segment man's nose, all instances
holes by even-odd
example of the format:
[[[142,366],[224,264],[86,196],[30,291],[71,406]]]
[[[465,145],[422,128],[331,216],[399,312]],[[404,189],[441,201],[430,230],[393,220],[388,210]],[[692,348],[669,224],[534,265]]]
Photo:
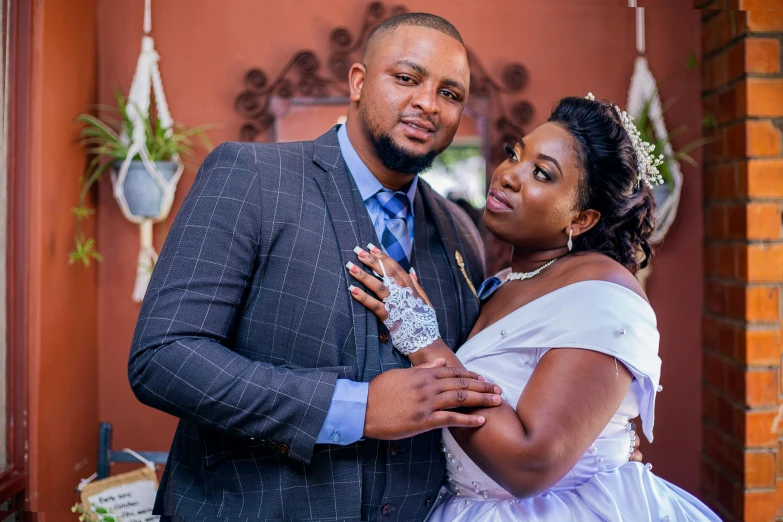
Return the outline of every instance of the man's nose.
[[[430,114],[434,114],[438,112],[439,108],[438,106],[437,89],[433,87],[429,87],[423,84],[419,88],[411,101],[411,105],[425,113]]]

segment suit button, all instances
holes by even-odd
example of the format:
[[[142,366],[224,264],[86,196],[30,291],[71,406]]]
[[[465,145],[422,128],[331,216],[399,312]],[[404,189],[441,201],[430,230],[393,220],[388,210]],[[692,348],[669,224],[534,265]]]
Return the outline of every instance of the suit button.
[[[425,501],[425,507],[429,507],[430,506],[432,502],[432,498],[430,497],[428,497]]]
[[[388,343],[390,338],[388,333],[384,332],[383,332],[379,334],[379,339],[382,344],[384,344]]]
[[[288,455],[290,451],[290,448],[285,444],[280,444],[278,447],[279,451],[286,455]]]
[[[388,516],[392,511],[393,507],[389,504],[385,504],[382,508],[382,513],[384,516]]]

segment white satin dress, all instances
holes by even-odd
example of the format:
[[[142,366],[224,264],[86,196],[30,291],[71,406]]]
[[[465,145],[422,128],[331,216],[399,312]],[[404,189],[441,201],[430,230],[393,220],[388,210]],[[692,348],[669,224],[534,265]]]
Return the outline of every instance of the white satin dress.
[[[592,350],[613,356],[631,371],[635,379],[616,414],[572,470],[548,491],[533,497],[517,499],[497,484],[469,459],[447,430],[443,430],[443,444],[447,462],[447,481],[426,522],[578,522],[601,521],[649,522],[720,521],[718,517],[694,496],[656,476],[644,465],[627,461],[632,444],[629,420],[641,415],[643,431],[648,440],[653,441],[654,406],[659,383],[661,361],[658,355],[659,336],[654,311],[644,299],[622,286],[602,281],[584,281],[561,288],[518,309],[474,336],[456,354],[465,367],[480,374],[503,388],[503,399],[514,407],[539,360],[549,349],[566,347]]]

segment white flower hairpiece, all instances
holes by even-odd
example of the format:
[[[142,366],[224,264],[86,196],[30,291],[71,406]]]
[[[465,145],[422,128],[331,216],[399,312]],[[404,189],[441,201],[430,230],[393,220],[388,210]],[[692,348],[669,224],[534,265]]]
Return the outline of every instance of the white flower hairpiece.
[[[612,105],[616,111],[631,141],[637,157],[637,166],[638,172],[637,187],[643,182],[651,188],[664,182],[658,168],[664,161],[664,157],[662,153],[657,157],[653,154],[655,149],[655,145],[644,141],[641,137],[641,134],[634,123],[632,116],[625,111],[623,111],[616,105]],[[585,98],[595,102],[595,97],[591,92]]]

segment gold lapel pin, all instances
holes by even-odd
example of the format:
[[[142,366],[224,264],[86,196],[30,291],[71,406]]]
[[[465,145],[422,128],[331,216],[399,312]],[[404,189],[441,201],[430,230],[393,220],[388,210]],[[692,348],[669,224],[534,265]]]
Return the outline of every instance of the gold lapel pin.
[[[476,290],[467,273],[465,267],[464,261],[462,256],[459,251],[455,251],[455,258],[458,265],[463,275],[475,297],[478,299],[478,296]]]

